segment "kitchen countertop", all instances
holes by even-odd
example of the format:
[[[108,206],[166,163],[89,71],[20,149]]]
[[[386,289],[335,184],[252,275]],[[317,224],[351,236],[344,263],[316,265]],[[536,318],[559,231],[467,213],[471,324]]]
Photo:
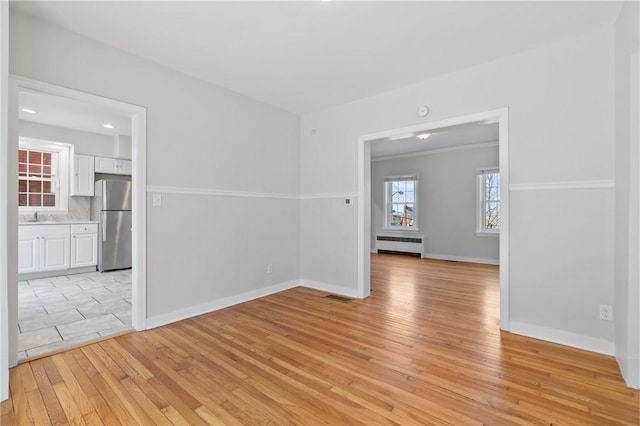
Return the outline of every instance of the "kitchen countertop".
[[[89,221],[75,220],[71,220],[69,221],[49,221],[27,222],[18,222],[19,226],[28,225],[60,225],[81,224],[97,224],[100,222],[96,221]]]

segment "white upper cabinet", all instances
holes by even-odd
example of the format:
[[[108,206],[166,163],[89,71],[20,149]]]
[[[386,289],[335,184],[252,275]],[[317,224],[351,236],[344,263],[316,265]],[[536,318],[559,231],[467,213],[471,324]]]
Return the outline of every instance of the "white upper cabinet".
[[[103,157],[95,157],[95,173],[119,174],[126,175],[131,175],[132,171],[132,162],[128,160],[119,159]]]
[[[95,157],[95,173],[116,173],[116,158],[99,157]]]
[[[132,161],[130,160],[119,159],[118,161],[117,159],[117,165],[119,172],[119,174],[131,175],[132,173]]]
[[[71,188],[70,195],[75,196],[94,196],[95,165],[94,156],[77,154],[74,156],[71,168]]]

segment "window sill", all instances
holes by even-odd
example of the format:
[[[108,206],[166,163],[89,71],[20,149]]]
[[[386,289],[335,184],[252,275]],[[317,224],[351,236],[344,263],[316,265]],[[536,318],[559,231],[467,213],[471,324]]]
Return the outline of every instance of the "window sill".
[[[500,233],[498,232],[476,232],[476,236],[481,237],[491,237],[498,238],[500,237]]]

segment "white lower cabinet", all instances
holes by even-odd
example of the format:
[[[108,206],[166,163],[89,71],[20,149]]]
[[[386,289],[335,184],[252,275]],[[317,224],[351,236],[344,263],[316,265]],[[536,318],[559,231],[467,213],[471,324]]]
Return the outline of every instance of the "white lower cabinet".
[[[18,270],[19,274],[37,272],[52,271],[64,269],[68,269],[70,264],[69,258],[70,226],[66,224],[54,225],[41,225],[19,226],[19,255]]]
[[[75,224],[71,226],[71,261],[70,265],[72,268],[77,267],[93,266],[97,264],[97,241],[98,229],[97,224]]]
[[[97,265],[97,224],[39,224],[19,226],[18,261],[18,274],[45,273],[51,271],[62,271],[72,268],[84,267]]]
[[[38,272],[40,271],[40,236],[34,236],[24,235],[21,226],[18,244],[18,274]]]

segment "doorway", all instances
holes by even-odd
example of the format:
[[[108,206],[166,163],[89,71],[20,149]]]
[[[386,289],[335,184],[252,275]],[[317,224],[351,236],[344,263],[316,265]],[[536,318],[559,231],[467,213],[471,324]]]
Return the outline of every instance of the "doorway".
[[[358,141],[358,197],[360,201],[358,205],[358,296],[367,297],[371,291],[370,256],[372,235],[371,230],[371,150],[373,141],[398,139],[408,135],[416,135],[421,133],[459,126],[498,123],[498,134],[500,181],[500,193],[501,223],[499,249],[500,279],[500,329],[509,331],[509,259],[508,255],[509,239],[509,199],[508,112],[507,108],[401,128],[393,129],[373,134],[359,136]]]
[[[146,307],[146,234],[146,198],[145,194],[146,180],[146,109],[141,107],[69,89],[19,77],[11,77],[9,84],[9,157],[18,158],[19,124],[19,107],[21,95],[28,93],[51,97],[61,101],[85,105],[87,109],[93,108],[112,111],[128,118],[131,128],[130,142],[131,150],[131,212],[132,219],[131,234],[132,241],[130,279],[131,295],[131,313],[130,324],[133,329],[140,330],[145,329]],[[9,318],[9,334],[8,357],[10,366],[16,366],[18,359],[18,289],[17,270],[18,258],[17,253],[7,259],[11,271],[16,272],[9,274],[8,290]],[[17,164],[7,174],[7,199],[18,199],[18,169]],[[12,215],[16,229],[8,235],[9,246],[18,246],[18,206],[14,203]],[[124,272],[117,277],[124,282],[128,278]],[[116,286],[123,283],[113,283]],[[110,291],[105,289],[97,291]]]

